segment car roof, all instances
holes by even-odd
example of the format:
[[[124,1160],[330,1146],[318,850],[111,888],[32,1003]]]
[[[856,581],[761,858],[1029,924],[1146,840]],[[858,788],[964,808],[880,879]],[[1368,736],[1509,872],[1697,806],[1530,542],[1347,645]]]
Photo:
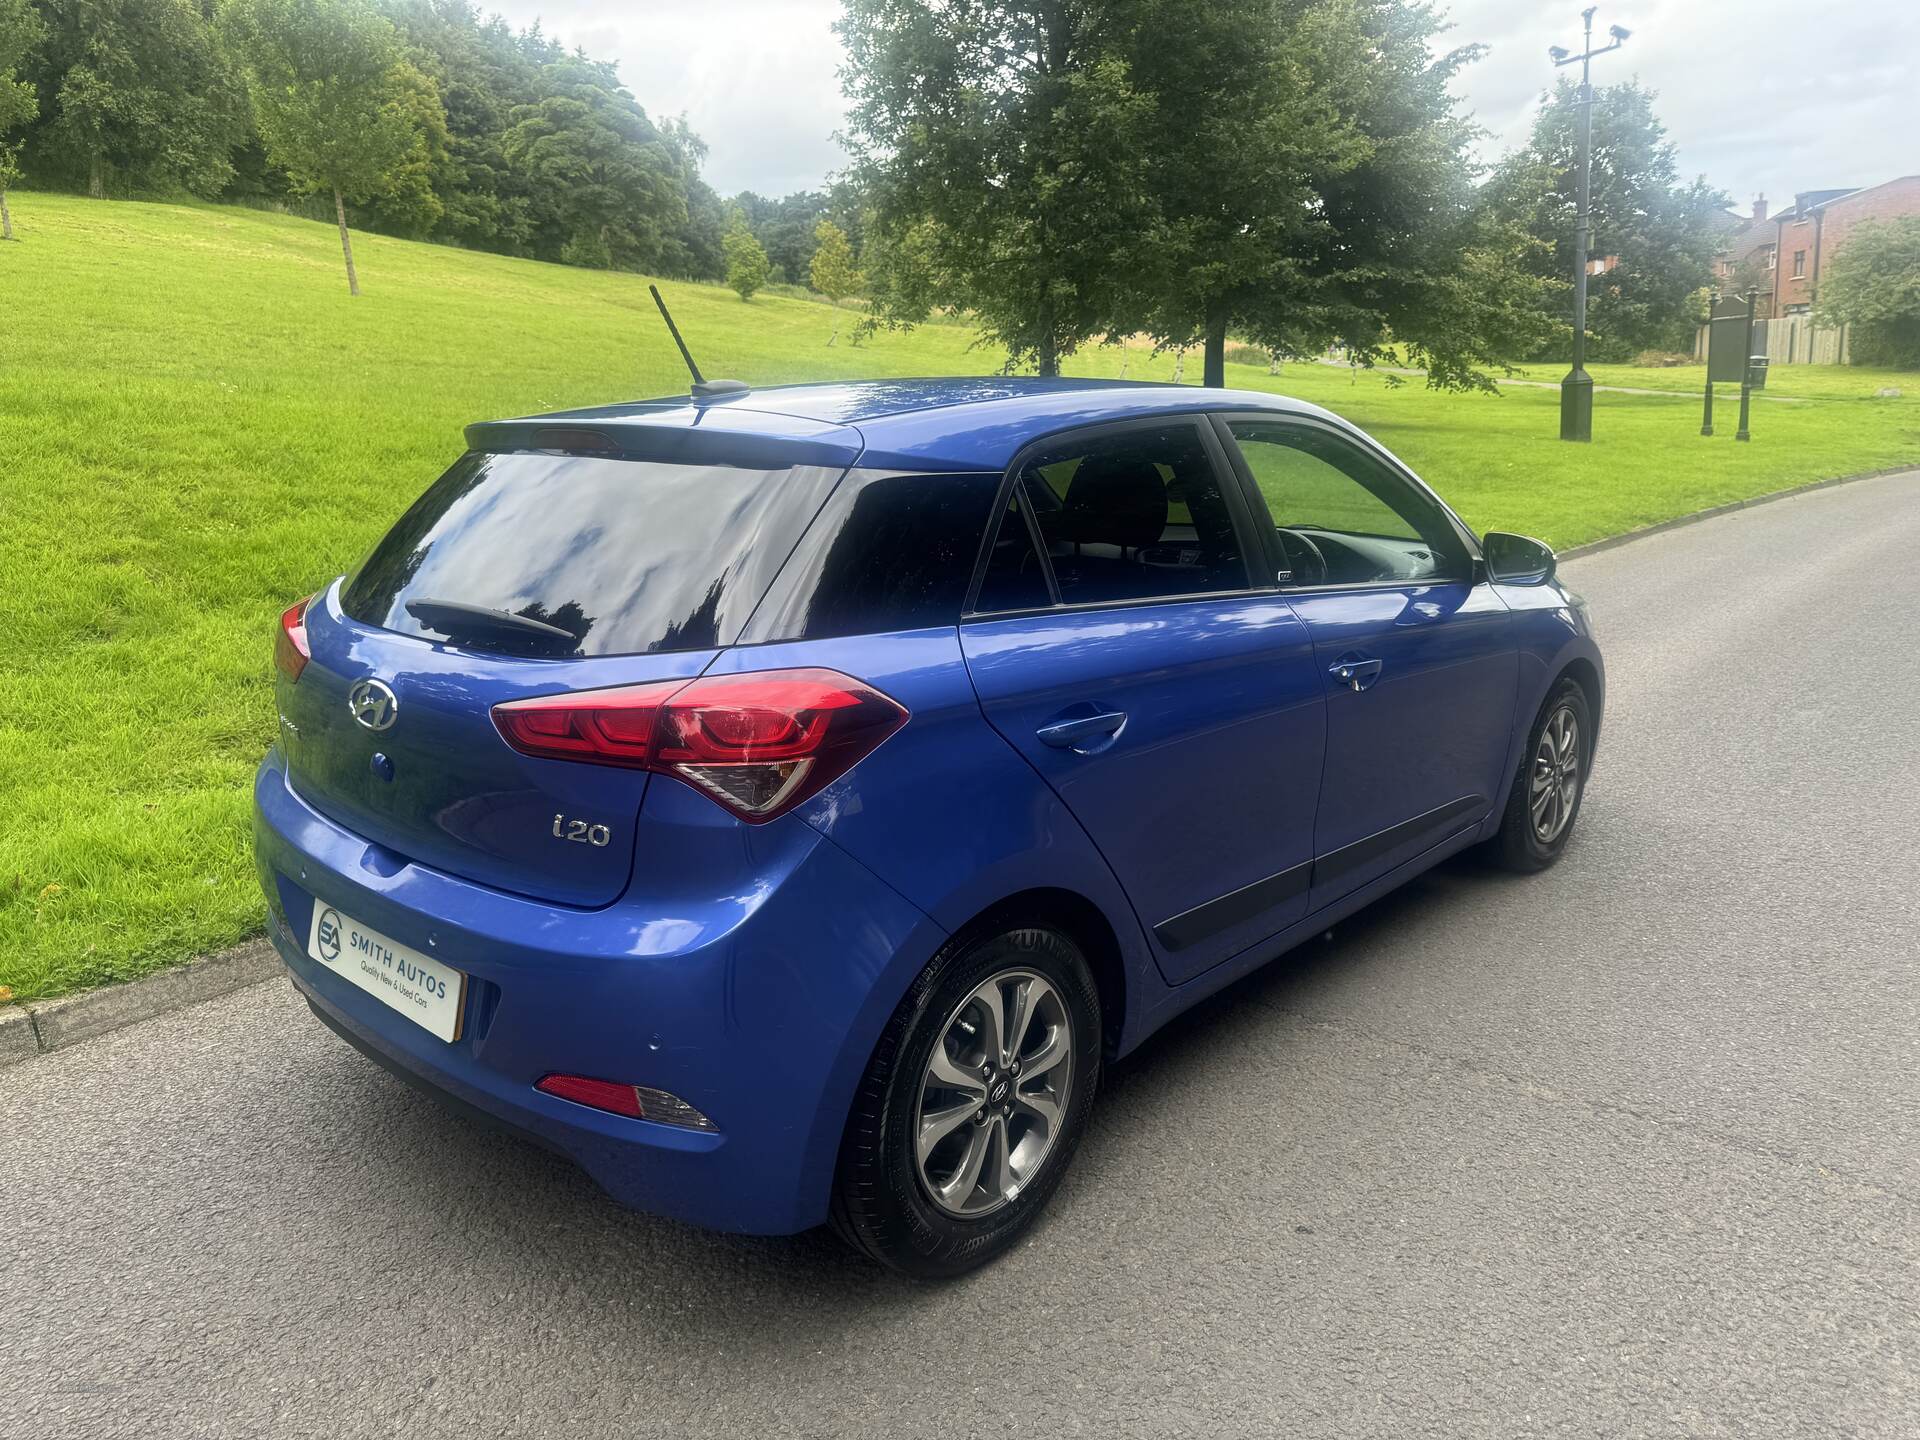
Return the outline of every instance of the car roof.
[[[837,464],[909,470],[1002,470],[1024,446],[1049,434],[1110,421],[1211,411],[1256,409],[1313,416],[1349,427],[1316,405],[1264,392],[1113,380],[1012,377],[956,377],[876,380],[771,387],[712,397],[681,396],[573,410],[467,427],[473,448],[539,448],[570,428],[603,435],[612,449],[653,451],[671,438],[674,453],[720,461],[735,450],[748,457],[786,455],[791,463]]]

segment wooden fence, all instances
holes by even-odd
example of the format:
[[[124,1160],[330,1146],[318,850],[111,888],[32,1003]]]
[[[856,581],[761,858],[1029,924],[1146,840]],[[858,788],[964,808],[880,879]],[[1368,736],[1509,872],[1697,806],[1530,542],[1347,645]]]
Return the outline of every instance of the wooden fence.
[[[1825,327],[1816,325],[1810,315],[1799,314],[1754,321],[1754,354],[1766,354],[1771,365],[1799,363],[1828,364],[1851,364],[1847,326]],[[1697,332],[1694,357],[1698,362],[1706,359],[1708,327],[1702,325]]]

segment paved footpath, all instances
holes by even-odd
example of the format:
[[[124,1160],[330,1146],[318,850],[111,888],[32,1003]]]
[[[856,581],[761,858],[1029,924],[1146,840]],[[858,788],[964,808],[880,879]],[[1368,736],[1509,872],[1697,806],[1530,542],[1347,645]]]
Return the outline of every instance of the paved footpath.
[[[850,1257],[823,1234],[770,1242],[718,1237],[617,1210],[561,1161],[448,1116],[338,1043],[277,980],[0,1072],[0,1437],[707,1436],[1876,1436],[1920,1436],[1920,774],[1920,476],[1861,482],[1744,511],[1570,563],[1568,574],[1591,598],[1614,680],[1598,774],[1567,862],[1525,882],[1454,863],[1182,1020],[1115,1075],[1074,1173],[1032,1241],[986,1272],[945,1287],[915,1286]]]

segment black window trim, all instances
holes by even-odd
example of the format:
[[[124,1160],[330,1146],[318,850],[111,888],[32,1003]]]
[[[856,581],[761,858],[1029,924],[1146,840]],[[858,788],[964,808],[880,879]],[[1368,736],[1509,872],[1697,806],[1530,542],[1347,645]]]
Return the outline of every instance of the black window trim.
[[[814,530],[842,490],[890,480],[966,479],[994,475],[990,469],[959,466],[937,469],[927,469],[856,465],[846,468],[823,496],[818,506],[799,532],[734,641],[734,648],[803,642],[791,636],[769,633],[770,622],[765,619],[767,601],[776,593],[788,570],[815,538]],[[945,629],[963,618],[978,582],[979,559],[959,612],[952,619],[916,629]],[[985,534],[990,538],[997,533],[998,526],[990,509]],[[912,633],[894,628],[857,632],[861,634]],[[1003,483],[996,486],[996,497],[1003,492]],[[855,638],[850,636],[823,638]]]
[[[1208,411],[1171,411],[1055,431],[1030,441],[1016,453],[1004,471],[962,613],[962,622],[1009,619],[1063,612],[1074,613],[1274,594],[1277,584],[1273,558],[1248,505],[1241,476]],[[991,553],[1024,468],[1035,455],[1068,444],[1136,430],[1163,429],[1180,424],[1195,430],[1212,466],[1233,525],[1249,583],[1240,588],[1126,599],[1072,602],[1063,599],[1032,507],[1022,502],[1020,510],[1041,563],[1052,605],[1000,611],[981,611],[976,609]]]
[[[1429,581],[1392,580],[1310,584],[1276,581],[1275,588],[1284,594],[1408,589],[1412,585],[1431,583],[1483,584],[1486,575],[1484,555],[1478,538],[1435,491],[1369,436],[1311,415],[1279,410],[1231,409],[1208,412],[1218,442],[1226,453],[1246,507],[1267,522],[1263,527],[1256,521],[1261,547],[1277,576],[1286,564],[1277,536],[1277,524],[1229,426],[1236,421],[1294,426],[1323,434],[1366,455],[1432,505],[1451,528],[1468,558],[1469,574],[1431,577]]]

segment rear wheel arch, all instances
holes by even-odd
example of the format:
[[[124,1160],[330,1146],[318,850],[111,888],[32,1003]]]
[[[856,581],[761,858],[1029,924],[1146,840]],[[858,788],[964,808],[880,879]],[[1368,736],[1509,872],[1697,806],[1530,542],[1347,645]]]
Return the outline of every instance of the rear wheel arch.
[[[955,930],[954,937],[960,940],[996,933],[1028,924],[1060,930],[1080,948],[1093,975],[1101,1006],[1103,1047],[1109,1059],[1115,1054],[1126,1018],[1128,989],[1126,965],[1117,933],[1105,913],[1093,902],[1077,892],[1059,887],[1036,887],[1011,894],[991,904]]]

